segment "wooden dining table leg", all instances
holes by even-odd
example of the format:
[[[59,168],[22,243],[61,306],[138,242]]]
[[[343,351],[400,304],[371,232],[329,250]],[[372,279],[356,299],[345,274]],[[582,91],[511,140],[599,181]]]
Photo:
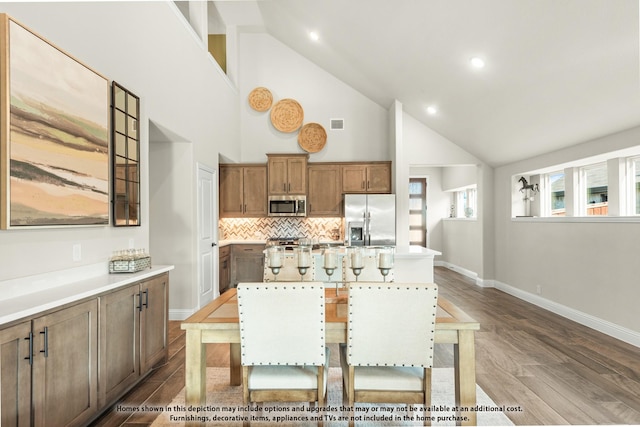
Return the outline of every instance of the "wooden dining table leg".
[[[202,333],[201,329],[186,329],[186,336],[185,375],[185,399],[187,407],[190,406],[200,407],[205,405],[206,401],[206,344],[202,344]],[[200,426],[201,422],[187,422],[186,426]]]
[[[476,406],[476,387],[474,330],[458,330],[458,343],[454,345],[455,383],[455,396],[456,406],[466,408],[472,408]],[[459,411],[456,415],[466,417],[468,421],[457,422],[457,425],[477,425],[476,411]]]
[[[230,385],[237,386],[242,384],[242,377],[241,354],[241,348],[240,344],[236,343],[230,343]]]

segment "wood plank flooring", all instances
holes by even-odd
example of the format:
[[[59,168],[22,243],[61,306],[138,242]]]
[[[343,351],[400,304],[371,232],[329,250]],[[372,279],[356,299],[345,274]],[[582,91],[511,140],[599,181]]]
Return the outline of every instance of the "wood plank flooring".
[[[498,405],[519,407],[522,411],[506,413],[516,425],[596,425],[603,424],[640,425],[640,349],[585,327],[532,305],[495,289],[477,287],[472,280],[445,268],[435,267],[435,279],[440,287],[440,293],[481,323],[481,329],[476,335],[477,382]],[[170,322],[170,358],[168,363],[158,368],[122,399],[121,404],[158,406],[165,405],[184,387],[185,336],[179,321]],[[154,421],[152,414],[123,414],[110,409],[91,426],[148,426]],[[207,366],[229,366],[228,345],[212,344],[208,348]],[[439,345],[436,349],[435,366],[452,366],[453,356],[451,345]],[[332,357],[331,366],[339,366],[336,358]],[[337,355],[337,348],[332,350],[333,356]]]

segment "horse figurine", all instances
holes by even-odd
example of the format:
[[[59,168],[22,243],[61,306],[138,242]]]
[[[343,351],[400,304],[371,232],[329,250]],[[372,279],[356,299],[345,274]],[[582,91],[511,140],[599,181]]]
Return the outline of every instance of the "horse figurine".
[[[526,190],[530,190],[534,192],[539,192],[539,189],[538,184],[529,184],[525,177],[523,175],[518,181],[522,183],[522,187],[520,188],[520,192],[524,192]]]

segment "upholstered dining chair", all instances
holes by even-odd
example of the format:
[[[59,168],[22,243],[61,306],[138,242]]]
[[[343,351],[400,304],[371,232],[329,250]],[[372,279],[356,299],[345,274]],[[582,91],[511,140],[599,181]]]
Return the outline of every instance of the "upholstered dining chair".
[[[374,255],[366,255],[362,257],[364,266],[357,278],[357,281],[378,282],[392,282],[394,279],[393,269],[390,270],[386,278],[382,275],[377,263],[377,257]],[[356,277],[352,270],[350,257],[344,255],[342,268],[343,274],[343,281],[346,283],[356,281]]]
[[[426,284],[351,282],[349,287],[348,326],[347,344],[341,346],[341,361],[343,376],[343,388],[348,406],[352,407],[357,402],[422,404],[426,410],[418,415],[425,417],[425,425],[430,424],[426,416],[430,414],[427,410],[431,403],[431,379],[438,291],[437,284]]]
[[[273,282],[269,283],[239,283],[237,289],[241,346],[241,361],[243,373],[243,395],[244,403],[255,402],[317,402],[321,407],[325,401],[327,383],[329,352],[325,345],[325,302],[324,285],[320,282]]]

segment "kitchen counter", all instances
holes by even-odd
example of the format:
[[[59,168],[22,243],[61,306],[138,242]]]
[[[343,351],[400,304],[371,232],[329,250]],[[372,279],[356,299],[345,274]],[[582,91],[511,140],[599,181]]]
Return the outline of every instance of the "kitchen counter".
[[[97,295],[174,269],[174,265],[158,265],[151,268],[134,273],[126,273],[108,274],[108,263],[98,263],[92,265],[9,280],[0,282],[0,326],[5,324],[77,301]]]

